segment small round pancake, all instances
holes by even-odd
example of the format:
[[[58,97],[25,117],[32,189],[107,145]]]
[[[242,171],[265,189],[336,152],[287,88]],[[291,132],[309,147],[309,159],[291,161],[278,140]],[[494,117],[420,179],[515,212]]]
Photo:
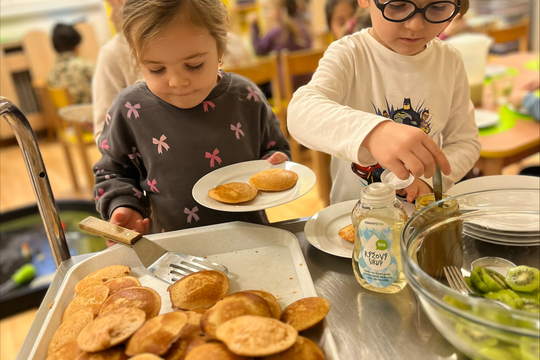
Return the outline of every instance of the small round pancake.
[[[319,346],[309,339],[301,336],[298,336],[297,340],[293,346],[283,352],[261,358],[260,360],[326,360],[325,356],[323,352],[319,347]]]
[[[129,358],[129,360],[163,360],[163,358],[153,354],[141,354],[134,357]]]
[[[76,360],[126,360],[129,358],[125,355],[123,346],[119,346],[102,351],[91,353],[84,353],[79,356]]]
[[[298,180],[298,176],[295,172],[283,169],[268,169],[257,173],[249,179],[249,183],[259,190],[266,191],[282,191],[291,188],[296,185]]]
[[[76,313],[83,308],[88,307],[92,309],[94,316],[97,316],[100,309],[102,305],[108,297],[109,292],[109,288],[103,285],[98,285],[90,287],[85,290],[71,301],[65,309],[61,319],[62,323],[72,316]]]
[[[79,348],[77,344],[77,339],[69,341],[60,347],[46,358],[46,360],[75,360],[83,352]]]
[[[122,289],[107,299],[103,304],[99,311],[99,315],[101,316],[113,310],[124,307],[137,308],[143,310],[146,314],[146,319],[148,320],[158,315],[161,308],[161,297],[156,291],[150,288],[140,286],[142,287],[134,287]]]
[[[338,235],[343,239],[350,242],[354,243],[355,237],[354,230],[354,226],[351,224],[347,226],[339,230],[339,231]]]
[[[302,331],[310,328],[322,321],[329,311],[330,307],[328,300],[318,297],[309,297],[295,301],[284,309],[280,320],[290,325],[298,331]]]
[[[187,322],[181,331],[180,336],[183,337],[199,335],[203,332],[200,325],[200,320],[203,314],[193,311],[186,311],[180,310],[178,311],[184,313],[188,316]]]
[[[139,280],[134,277],[130,276],[124,276],[126,277],[122,277],[110,280],[104,283],[103,284],[103,285],[108,287],[109,289],[109,296],[110,296],[121,290],[125,288],[133,287],[137,287],[141,286],[141,284]]]
[[[209,337],[205,335],[189,335],[187,336],[181,336],[181,338],[173,344],[169,350],[163,357],[167,360],[184,360],[187,354],[197,347],[207,343]]]
[[[261,297],[265,300],[266,300],[269,306],[271,314],[271,317],[279,320],[281,315],[282,310],[280,305],[272,294],[262,290],[245,290],[245,292],[247,292],[255,294]]]
[[[218,201],[225,203],[234,204],[246,202],[251,200],[255,198],[258,192],[256,188],[251,185],[246,183],[236,182],[233,182],[221,185],[209,190],[208,195],[212,198]]]
[[[217,338],[226,344],[229,350],[238,355],[257,357],[271,355],[284,351],[293,345],[296,341],[298,333],[293,327],[273,318],[248,315],[244,315],[230,320],[220,326],[216,331]]]
[[[121,277],[128,276],[130,273],[130,268],[126,266],[122,265],[113,265],[98,270],[88,275],[76,284],[75,289],[75,293],[78,294],[82,293],[86,289],[96,285],[100,285],[109,280]]]
[[[224,344],[220,343],[207,343],[196,348],[192,351],[186,356],[185,360],[252,360],[252,358],[237,355],[231,352]]]
[[[129,356],[133,356],[146,353],[161,355],[165,354],[174,342],[180,337],[182,329],[186,324],[188,320],[188,314],[176,311],[157,316],[145,322],[129,340],[126,347],[125,353]]]
[[[81,309],[63,322],[53,335],[49,344],[47,355],[50,355],[65,344],[71,341],[76,340],[82,329],[94,319],[94,313],[91,307],[86,307]]]
[[[227,296],[218,302],[202,316],[200,321],[201,327],[205,333],[214,338],[215,338],[217,329],[220,325],[233,318],[245,315],[253,315],[267,317],[272,317],[268,303],[261,297],[255,294],[246,292],[238,292]]]
[[[104,315],[100,316],[86,326],[80,333],[77,340],[80,349],[87,352],[94,352],[106,350],[126,340],[136,332],[143,324],[146,318],[145,312],[136,308],[123,307],[112,311]]]
[[[185,310],[208,309],[225,296],[229,290],[229,279],[226,274],[219,271],[211,270],[204,270],[186,276],[175,283],[168,288],[173,308]]]

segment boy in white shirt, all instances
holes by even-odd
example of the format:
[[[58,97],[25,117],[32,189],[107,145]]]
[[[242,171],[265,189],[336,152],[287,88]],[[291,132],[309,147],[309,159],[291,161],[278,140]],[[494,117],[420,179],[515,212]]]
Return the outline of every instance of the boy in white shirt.
[[[376,0],[359,0],[360,6],[370,11],[373,27],[346,37],[330,45],[310,83],[295,93],[288,109],[288,124],[290,133],[304,146],[333,155],[331,173],[333,182],[330,200],[334,203],[358,198],[361,186],[365,186],[351,169],[351,162],[373,169],[379,164],[395,173],[400,179],[406,179],[411,172],[416,178],[410,186],[398,192],[411,202],[420,195],[432,192],[430,179],[437,163],[443,172],[443,192],[468,172],[479,157],[480,146],[468,84],[461,57],[457,50],[437,38],[458,13],[464,14],[468,10],[469,0],[440,1],[428,0],[391,0],[384,3]]]

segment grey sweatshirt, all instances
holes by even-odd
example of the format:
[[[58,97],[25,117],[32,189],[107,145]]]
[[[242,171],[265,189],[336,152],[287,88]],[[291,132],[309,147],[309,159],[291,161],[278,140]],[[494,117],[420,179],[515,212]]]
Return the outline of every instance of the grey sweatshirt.
[[[276,151],[284,152],[290,158],[289,144],[280,129],[279,122],[267,101],[254,83],[236,74],[221,72],[222,78],[203,103],[189,109],[180,109],[160,99],[151,92],[145,82],[140,82],[128,87],[119,93],[107,115],[103,132],[97,143],[103,156],[94,167],[96,182],[94,193],[97,203],[97,208],[104,220],[108,220],[117,207],[130,207],[151,220],[150,233],[168,231],[232,221],[243,221],[261,223],[265,220],[264,212],[229,213],[212,210],[199,205],[191,195],[194,184],[202,177],[212,171],[236,163],[267,158]]]

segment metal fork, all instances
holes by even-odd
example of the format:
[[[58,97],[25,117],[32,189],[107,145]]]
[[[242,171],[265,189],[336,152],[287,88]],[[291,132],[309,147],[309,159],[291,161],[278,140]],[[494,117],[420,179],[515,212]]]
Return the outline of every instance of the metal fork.
[[[506,309],[513,309],[513,308],[501,302],[494,300],[485,298],[471,289],[471,288],[465,280],[460,270],[455,266],[447,266],[443,268],[444,273],[449,284],[452,289],[461,293],[461,294],[475,297],[479,297],[485,300],[489,301]]]

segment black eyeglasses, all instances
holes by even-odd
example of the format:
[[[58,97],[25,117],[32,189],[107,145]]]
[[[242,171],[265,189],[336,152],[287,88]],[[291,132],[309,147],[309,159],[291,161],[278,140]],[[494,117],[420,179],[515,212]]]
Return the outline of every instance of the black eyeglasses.
[[[458,0],[458,4],[451,1],[441,1],[433,2],[422,8],[418,8],[412,1],[404,0],[394,0],[388,1],[382,4],[377,0],[373,0],[378,9],[382,12],[384,18],[389,21],[394,22],[403,22],[411,18],[417,13],[421,13],[428,22],[436,24],[445,22],[450,20],[460,12],[461,0]]]

